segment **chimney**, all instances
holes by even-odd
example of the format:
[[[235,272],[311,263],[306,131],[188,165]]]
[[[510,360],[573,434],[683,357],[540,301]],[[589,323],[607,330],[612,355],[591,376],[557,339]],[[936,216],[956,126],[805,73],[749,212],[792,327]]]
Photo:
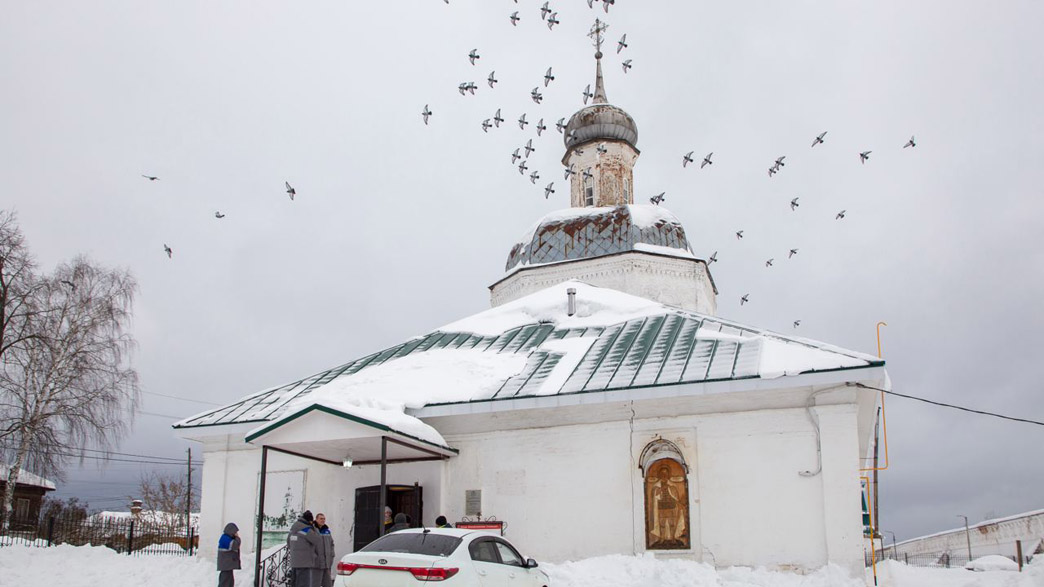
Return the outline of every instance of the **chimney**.
[[[575,288],[568,288],[567,290],[568,304],[567,315],[571,317],[576,313],[576,302],[575,300],[576,292]]]
[[[142,500],[138,499],[134,499],[131,503],[130,510],[133,516],[138,517],[143,509],[142,504],[143,504]]]

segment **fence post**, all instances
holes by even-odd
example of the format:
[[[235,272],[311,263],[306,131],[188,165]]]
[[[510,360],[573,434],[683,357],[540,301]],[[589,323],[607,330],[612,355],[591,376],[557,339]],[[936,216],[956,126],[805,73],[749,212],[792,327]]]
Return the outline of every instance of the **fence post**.
[[[130,523],[127,546],[128,556],[132,553],[133,546],[134,526],[134,520],[132,519]]]
[[[47,540],[48,546],[53,546],[53,537],[55,520],[55,516],[50,516],[48,522]]]
[[[1022,544],[1021,540],[1016,540],[1016,548],[1018,564],[1019,568],[1019,572],[1022,572],[1023,568],[1023,555]]]
[[[905,564],[909,565],[909,561],[908,552],[904,552],[904,560]]]

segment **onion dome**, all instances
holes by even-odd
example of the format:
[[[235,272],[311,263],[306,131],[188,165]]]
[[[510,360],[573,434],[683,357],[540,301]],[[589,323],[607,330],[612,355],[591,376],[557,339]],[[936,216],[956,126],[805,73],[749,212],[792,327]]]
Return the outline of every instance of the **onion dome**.
[[[637,127],[631,116],[621,108],[609,104],[605,92],[600,60],[602,55],[600,51],[596,53],[596,87],[593,96],[592,104],[578,111],[570,118],[564,133],[566,149],[594,140],[623,140],[637,150]]]
[[[505,268],[509,272],[518,267],[593,258],[627,252],[636,251],[694,259],[683,227],[677,217],[661,206],[643,205],[625,205],[612,207],[571,208],[550,213],[535,224],[511,249]]]

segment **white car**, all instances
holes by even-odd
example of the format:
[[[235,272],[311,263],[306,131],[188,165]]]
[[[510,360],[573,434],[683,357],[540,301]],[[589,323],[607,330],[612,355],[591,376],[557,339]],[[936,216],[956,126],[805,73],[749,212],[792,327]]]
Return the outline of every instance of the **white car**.
[[[549,587],[550,579],[532,558],[525,560],[505,538],[488,532],[463,529],[416,528],[398,531],[381,537],[357,552],[344,556],[337,565],[337,586],[342,587],[413,587],[418,582],[439,581],[450,587]]]

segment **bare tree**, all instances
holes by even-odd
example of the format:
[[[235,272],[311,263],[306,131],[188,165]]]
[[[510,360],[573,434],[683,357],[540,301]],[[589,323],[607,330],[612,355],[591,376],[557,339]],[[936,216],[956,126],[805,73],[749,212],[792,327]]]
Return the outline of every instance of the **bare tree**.
[[[142,515],[152,522],[171,532],[183,531],[185,527],[185,513],[190,489],[187,485],[187,479],[179,475],[152,472],[140,478],[138,499],[142,500],[143,510]]]
[[[61,478],[64,462],[83,454],[82,449],[89,445],[109,447],[126,433],[140,395],[137,372],[128,366],[127,353],[135,341],[127,331],[136,285],[128,271],[101,267],[82,256],[57,266],[51,275],[39,275],[12,213],[0,212],[0,294],[3,342],[0,348],[0,455],[11,464],[0,511],[4,529],[9,521],[15,480],[24,466],[39,474]]]

